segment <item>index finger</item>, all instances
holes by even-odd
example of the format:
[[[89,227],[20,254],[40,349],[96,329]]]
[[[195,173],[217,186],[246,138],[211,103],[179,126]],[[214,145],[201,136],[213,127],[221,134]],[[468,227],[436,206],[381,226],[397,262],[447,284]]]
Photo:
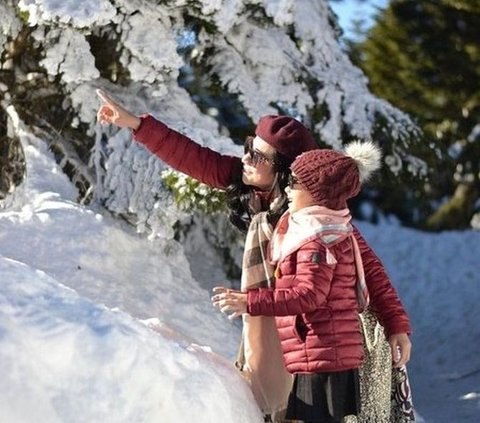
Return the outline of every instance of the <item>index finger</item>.
[[[115,105],[116,105],[115,101],[104,91],[101,89],[96,89],[96,93],[100,98],[103,101],[108,104]]]

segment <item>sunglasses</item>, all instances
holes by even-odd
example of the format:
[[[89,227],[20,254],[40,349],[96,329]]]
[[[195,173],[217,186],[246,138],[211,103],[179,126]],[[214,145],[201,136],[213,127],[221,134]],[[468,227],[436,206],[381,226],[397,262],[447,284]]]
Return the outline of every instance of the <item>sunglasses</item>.
[[[253,137],[248,137],[245,143],[244,150],[245,154],[249,156],[248,157],[250,164],[255,167],[261,164],[274,164],[274,160],[265,156],[261,153],[253,149]]]
[[[291,189],[293,189],[295,185],[301,185],[301,183],[294,175],[290,174],[289,173],[288,180],[288,187]]]

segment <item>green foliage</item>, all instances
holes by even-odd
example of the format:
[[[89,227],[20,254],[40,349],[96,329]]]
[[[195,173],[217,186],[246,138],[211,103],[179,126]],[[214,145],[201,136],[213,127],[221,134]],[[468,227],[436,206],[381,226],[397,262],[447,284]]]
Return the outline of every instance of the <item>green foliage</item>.
[[[216,213],[224,210],[225,206],[224,198],[225,196],[223,191],[211,188],[204,184],[192,178],[173,170],[165,170],[161,175],[163,181],[166,187],[173,193],[176,204],[183,210],[190,212],[199,211],[208,214]]]
[[[17,15],[22,22],[22,23],[27,24],[28,24],[29,17],[30,15],[28,11],[24,11],[17,8]]]
[[[476,13],[480,13],[480,3],[476,0],[444,0],[444,3],[449,6],[456,9],[463,10],[469,12]]]
[[[406,187],[403,198],[418,198],[420,206],[419,221],[428,227],[429,215],[435,213],[440,203],[445,203],[445,195],[455,203],[455,207],[446,207],[447,210],[472,210],[480,191],[479,175],[480,169],[480,143],[472,135],[472,130],[480,121],[480,21],[480,8],[468,0],[431,0],[420,2],[409,0],[393,0],[387,8],[378,14],[375,24],[361,43],[351,46],[352,57],[368,76],[372,91],[408,113],[416,119],[424,132],[423,142],[417,151],[429,166],[429,175],[419,197]],[[436,216],[434,229],[467,227],[472,213],[460,213],[465,218],[458,220],[459,213],[449,214],[444,208],[440,216]],[[458,192],[476,193],[458,199]],[[461,184],[470,186],[468,190],[456,190]],[[456,222],[449,221],[450,217]]]

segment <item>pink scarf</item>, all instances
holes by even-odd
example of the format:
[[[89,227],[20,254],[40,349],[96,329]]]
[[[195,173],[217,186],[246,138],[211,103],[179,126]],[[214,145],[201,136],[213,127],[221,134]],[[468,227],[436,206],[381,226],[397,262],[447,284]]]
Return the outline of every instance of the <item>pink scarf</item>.
[[[326,263],[335,264],[336,260],[329,248],[350,237],[352,241],[357,275],[357,299],[360,311],[364,311],[369,302],[369,295],[365,281],[363,265],[359,247],[354,235],[351,223],[351,215],[349,209],[333,210],[322,206],[314,205],[299,210],[290,215],[288,211],[282,215],[274,231],[270,244],[270,253],[271,263],[276,267],[289,255],[298,250],[301,246],[314,239],[319,239],[326,249]]]

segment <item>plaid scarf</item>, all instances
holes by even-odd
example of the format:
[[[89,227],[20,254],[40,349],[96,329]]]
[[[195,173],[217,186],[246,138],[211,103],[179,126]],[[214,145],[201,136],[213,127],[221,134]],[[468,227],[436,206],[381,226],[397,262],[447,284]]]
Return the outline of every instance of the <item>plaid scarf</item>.
[[[243,292],[248,289],[261,288],[272,288],[274,285],[274,269],[267,259],[268,245],[272,236],[273,231],[272,227],[267,218],[267,212],[262,212],[253,216],[246,237],[242,268],[241,288]]]
[[[330,249],[350,236],[353,247],[357,278],[356,286],[358,307],[360,312],[366,309],[369,303],[369,295],[365,280],[363,264],[359,247],[354,235],[351,223],[351,215],[348,209],[334,210],[321,206],[315,205],[298,210],[292,214],[287,211],[280,219],[274,231],[270,245],[271,261],[272,265],[278,265],[289,255],[298,250],[301,246],[314,239],[319,239],[326,249],[326,263],[335,264],[336,260]]]
[[[268,415],[285,409],[293,382],[293,376],[285,370],[282,351],[274,317],[268,316],[251,316],[244,313],[242,337],[236,365],[250,385],[255,398],[261,410]],[[268,244],[273,232],[272,227],[268,221],[266,212],[261,212],[253,216],[246,238],[243,262],[241,285],[242,291],[255,288],[274,288],[274,269],[267,259]]]

